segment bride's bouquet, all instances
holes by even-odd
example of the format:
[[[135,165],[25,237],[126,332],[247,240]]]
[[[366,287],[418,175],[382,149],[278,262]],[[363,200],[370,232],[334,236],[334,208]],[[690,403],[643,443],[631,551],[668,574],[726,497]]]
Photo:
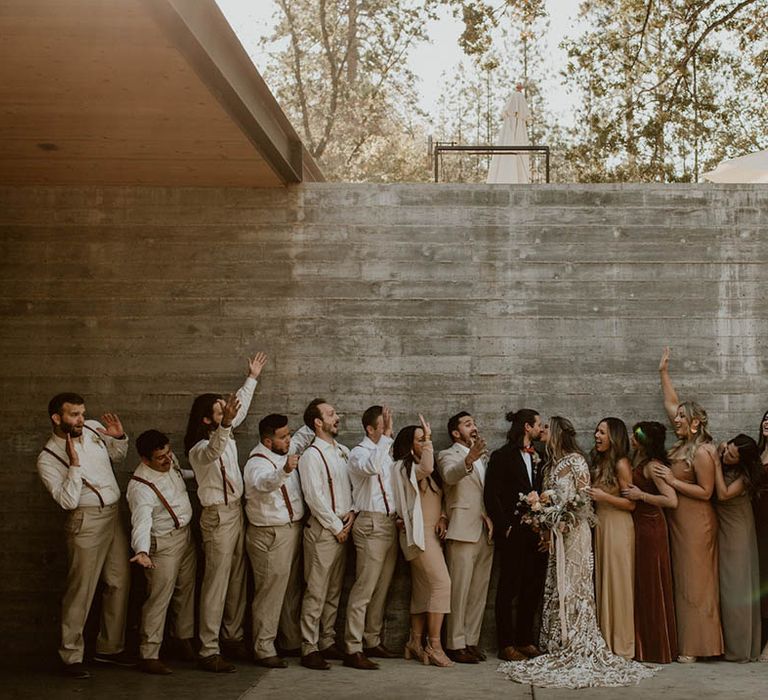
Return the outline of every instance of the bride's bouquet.
[[[553,488],[540,492],[532,491],[527,494],[519,493],[519,499],[516,512],[521,518],[521,523],[529,527],[535,532],[557,530],[562,533],[568,532],[581,521],[586,520],[591,523],[594,518],[589,497],[579,493],[569,499],[563,499]]]

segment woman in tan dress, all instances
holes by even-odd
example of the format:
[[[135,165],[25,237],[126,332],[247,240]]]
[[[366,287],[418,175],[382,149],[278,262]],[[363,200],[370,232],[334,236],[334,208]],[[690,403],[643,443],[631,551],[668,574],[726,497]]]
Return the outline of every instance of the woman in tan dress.
[[[445,614],[449,613],[451,584],[442,548],[447,529],[447,518],[442,509],[442,483],[438,471],[434,469],[434,455],[429,424],[420,416],[421,426],[408,426],[400,430],[393,445],[393,483],[400,535],[400,544],[406,558],[411,564],[412,581],[410,611],[411,626],[410,638],[405,647],[405,659],[415,658],[425,664],[447,667],[454,665],[442,649],[440,634]],[[427,643],[422,644],[426,627]]]
[[[635,655],[634,600],[635,537],[632,513],[635,509],[635,502],[621,496],[621,490],[632,486],[632,469],[628,458],[629,444],[626,426],[619,418],[608,417],[599,422],[594,433],[595,446],[590,455],[592,487],[587,491],[596,505],[597,523],[594,530],[595,582],[599,628],[610,650],[617,655],[631,660]]]
[[[652,473],[674,488],[678,494],[678,509],[667,511],[674,583],[678,639],[679,663],[692,663],[699,657],[719,656],[724,652],[720,618],[718,567],[718,522],[711,500],[715,483],[715,469],[719,459],[716,448],[707,429],[708,418],[705,410],[694,401],[680,402],[669,375],[669,348],[665,348],[659,368],[665,408],[679,440],[669,452],[671,467],[657,464]]]
[[[718,538],[719,560],[720,604],[726,660],[744,662],[756,660],[760,654],[761,634],[760,599],[760,575],[757,542],[751,497],[760,484],[762,477],[762,466],[757,444],[752,438],[744,434],[740,434],[720,447],[720,460],[716,466],[715,479],[717,498],[716,508],[719,524]]]
[[[763,467],[762,486],[755,495],[753,500],[755,523],[757,535],[760,571],[761,609],[762,627],[762,639],[768,638],[768,410],[762,417],[758,430],[758,449]],[[759,658],[760,662],[768,662],[768,643],[766,643]]]

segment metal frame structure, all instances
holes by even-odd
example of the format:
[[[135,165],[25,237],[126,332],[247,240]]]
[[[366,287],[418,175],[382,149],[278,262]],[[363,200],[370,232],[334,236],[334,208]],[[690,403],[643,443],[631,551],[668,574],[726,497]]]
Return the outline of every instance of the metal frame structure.
[[[429,148],[434,160],[434,179],[435,183],[439,182],[439,172],[440,154],[446,152],[454,152],[473,153],[483,155],[498,153],[523,153],[540,152],[545,154],[545,179],[546,183],[550,183],[550,147],[537,145],[531,146],[507,146],[479,145],[475,146],[467,145],[458,145],[454,142],[442,142],[438,141],[432,142],[430,138]]]

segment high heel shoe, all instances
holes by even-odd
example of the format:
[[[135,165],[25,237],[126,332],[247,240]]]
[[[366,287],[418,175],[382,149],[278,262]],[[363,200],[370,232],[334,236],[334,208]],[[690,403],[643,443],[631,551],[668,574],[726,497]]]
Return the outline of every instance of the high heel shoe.
[[[406,660],[414,659],[428,666],[429,662],[426,656],[424,649],[419,642],[411,640],[405,643],[404,656]]]
[[[454,662],[449,659],[442,648],[434,648],[431,643],[432,639],[428,639],[428,643],[424,649],[426,659],[425,664],[429,664],[441,667],[449,667],[454,666]],[[439,639],[434,641],[439,642]]]

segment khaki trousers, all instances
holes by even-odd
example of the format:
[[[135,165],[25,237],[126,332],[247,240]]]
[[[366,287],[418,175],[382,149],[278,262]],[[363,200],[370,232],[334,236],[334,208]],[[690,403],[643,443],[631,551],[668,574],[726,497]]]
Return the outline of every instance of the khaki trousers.
[[[206,657],[219,653],[219,633],[224,641],[243,641],[243,622],[245,611],[245,565],[243,515],[240,499],[231,501],[228,505],[221,504],[204,507],[200,519],[205,565],[200,597],[200,615],[199,636],[201,644],[200,657]]]
[[[189,525],[161,536],[153,537],[149,554],[156,568],[144,570],[147,583],[147,597],[142,608],[140,635],[140,655],[142,659],[157,659],[163,639],[166,617],[170,605],[173,613],[171,635],[178,639],[191,639],[194,634],[194,600],[196,565],[196,553]]]
[[[102,507],[80,507],[69,513],[65,527],[69,564],[66,588],[62,602],[62,639],[59,654],[65,664],[82,663],[84,648],[83,631],[99,579],[104,582],[100,628],[96,648],[97,653],[112,654],[121,652],[124,648],[124,633],[130,584],[129,551],[127,538],[120,522],[118,504]]]
[[[476,543],[448,540],[446,547],[446,560],[451,581],[451,612],[448,616],[446,627],[446,645],[448,649],[457,650],[478,644],[485,607],[493,559],[493,544],[488,544],[485,531]]]
[[[302,655],[327,648],[335,644],[335,625],[342,586],[346,557],[346,543],[339,543],[333,533],[322,526],[314,517],[310,518],[304,529],[304,571],[306,586],[302,604],[300,621],[302,641]]]
[[[386,600],[397,558],[397,540],[395,522],[387,515],[380,513],[363,511],[358,514],[352,529],[352,534],[356,552],[356,578],[349,595],[346,612],[345,644],[347,652],[351,654],[380,645]]]
[[[300,603],[300,563],[302,524],[298,522],[279,526],[256,526],[249,524],[246,533],[246,548],[251,565],[254,582],[254,596],[252,606],[254,656],[260,659],[278,655],[274,643],[280,627],[282,631],[282,640],[285,649],[296,649],[302,644],[299,625]]]

